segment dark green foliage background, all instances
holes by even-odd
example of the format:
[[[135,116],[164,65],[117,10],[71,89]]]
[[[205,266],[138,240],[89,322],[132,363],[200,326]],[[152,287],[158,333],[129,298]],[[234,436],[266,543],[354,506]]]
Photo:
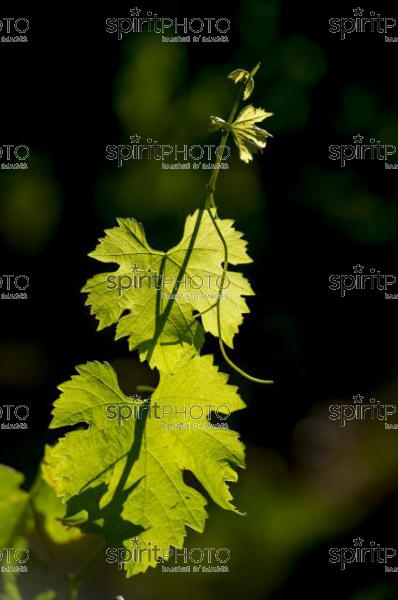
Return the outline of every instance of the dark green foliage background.
[[[114,342],[111,330],[98,333],[79,289],[97,267],[87,256],[105,227],[114,225],[117,216],[133,216],[144,223],[151,245],[165,249],[179,240],[186,214],[202,203],[208,172],[163,171],[157,161],[130,161],[121,169],[104,159],[106,144],[126,143],[133,133],[167,144],[215,143],[207,131],[209,114],[226,117],[235,91],[224,76],[235,67],[249,68],[261,59],[253,103],[275,113],[265,126],[275,136],[264,154],[247,167],[234,156],[229,170],[220,174],[217,194],[221,217],[233,217],[248,240],[255,263],[246,270],[258,296],[249,301],[252,311],[241,330],[234,357],[249,372],[276,379],[276,386],[263,388],[232,376],[249,408],[234,421],[248,447],[248,467],[235,490],[238,506],[249,514],[245,519],[212,508],[205,535],[188,537],[189,546],[219,546],[232,548],[229,575],[163,575],[155,571],[126,582],[100,559],[84,587],[84,599],[115,597],[155,599],[162,595],[200,600],[224,597],[277,600],[297,597],[387,600],[395,597],[395,575],[386,576],[380,568],[354,566],[343,575],[327,561],[330,546],[347,546],[357,534],[386,546],[397,546],[398,434],[372,422],[353,424],[343,430],[326,418],[329,404],[349,401],[357,393],[394,404],[397,394],[396,304],[375,294],[353,292],[343,300],[328,290],[329,274],[350,273],[357,262],[389,274],[397,271],[398,234],[396,173],[377,161],[352,162],[344,169],[327,157],[329,144],[351,143],[353,133],[397,144],[398,122],[395,92],[397,48],[378,35],[358,34],[343,41],[328,32],[328,18],[351,15],[352,6],[346,2],[306,3],[272,0],[244,0],[240,3],[192,6],[174,2],[147,8],[162,15],[228,16],[233,24],[230,44],[193,45],[163,44],[151,35],[127,36],[123,44],[105,33],[105,18],[127,15],[131,5],[116,1],[107,6],[19,7],[17,12],[31,17],[31,42],[26,46],[1,46],[2,72],[1,143],[26,143],[33,150],[29,172],[0,173],[0,246],[2,272],[30,275],[29,301],[0,304],[0,371],[1,403],[29,404],[32,415],[28,432],[1,431],[1,461],[23,471],[31,483],[45,444],[54,440],[47,428],[57,385],[71,376],[75,365],[88,360],[110,360],[120,374],[125,391],[132,393],[136,382],[152,384],[157,377],[128,356],[126,341]],[[377,2],[377,12],[396,17],[392,9]],[[206,348],[217,354],[217,345],[209,341]]]

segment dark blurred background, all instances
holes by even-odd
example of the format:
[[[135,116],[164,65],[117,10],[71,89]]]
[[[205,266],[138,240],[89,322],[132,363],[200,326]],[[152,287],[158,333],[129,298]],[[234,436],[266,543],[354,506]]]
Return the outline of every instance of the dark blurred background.
[[[77,4],[61,6],[7,4],[1,12],[31,19],[28,44],[1,44],[1,144],[27,144],[31,151],[28,171],[0,171],[0,272],[29,275],[28,300],[0,300],[0,370],[1,404],[26,404],[31,408],[28,431],[1,431],[1,461],[23,472],[31,484],[45,445],[57,437],[47,430],[57,385],[70,377],[76,365],[91,360],[111,360],[126,382],[149,383],[152,375],[129,355],[126,341],[113,341],[114,330],[98,332],[79,289],[100,266],[87,256],[106,227],[114,226],[117,216],[131,216],[143,222],[151,246],[164,250],[178,242],[186,216],[201,204],[208,175],[206,171],[162,171],[158,161],[130,160],[121,169],[104,157],[109,144],[127,144],[134,133],[170,145],[217,143],[208,130],[208,115],[227,116],[236,90],[225,76],[236,67],[250,68],[261,59],[252,103],[276,114],[264,125],[274,136],[265,152],[248,167],[233,157],[229,170],[220,174],[217,193],[220,215],[233,218],[246,237],[254,263],[245,270],[257,294],[235,344],[234,360],[257,376],[275,378],[275,386],[258,387],[231,373],[249,407],[234,420],[247,446],[247,468],[233,490],[245,518],[212,507],[204,536],[189,534],[189,545],[215,545],[232,548],[229,575],[162,575],[154,571],[125,582],[100,562],[84,589],[83,598],[158,598],[160,593],[195,600],[224,596],[277,600],[297,597],[383,600],[397,597],[396,574],[385,574],[381,565],[353,565],[343,573],[328,562],[330,547],[349,546],[357,535],[385,546],[398,546],[395,512],[398,499],[398,431],[385,431],[382,423],[368,421],[349,424],[344,430],[328,418],[328,405],[352,402],[353,393],[395,404],[398,384],[397,305],[379,292],[352,292],[342,298],[328,289],[329,274],[350,272],[357,263],[388,273],[397,273],[398,238],[397,173],[376,160],[352,161],[343,169],[328,157],[330,144],[350,144],[355,133],[393,144],[398,142],[396,83],[397,46],[375,33],[355,33],[343,40],[329,32],[329,18],[351,16],[354,4],[345,2],[303,3],[273,0],[245,0],[233,3],[152,3],[140,8],[165,16],[225,16],[232,20],[228,44],[165,44],[155,34],[129,34],[121,41],[105,32],[105,18],[128,16],[131,4],[115,1],[104,7]],[[361,4],[362,9],[398,19],[397,7],[382,2]],[[223,370],[229,372],[211,338],[205,345]]]

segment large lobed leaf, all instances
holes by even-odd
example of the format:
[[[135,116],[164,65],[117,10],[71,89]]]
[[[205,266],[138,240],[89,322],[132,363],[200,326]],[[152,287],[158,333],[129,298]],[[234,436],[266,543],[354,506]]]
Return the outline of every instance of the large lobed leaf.
[[[224,251],[222,243],[206,211],[199,210],[187,218],[182,239],[178,245],[166,252],[156,251],[149,246],[142,225],[133,219],[118,219],[118,227],[108,230],[91,256],[99,261],[119,265],[116,271],[97,274],[87,282],[83,289],[88,295],[87,303],[99,321],[99,329],[116,323],[116,339],[128,336],[130,349],[138,349],[142,360],[147,359],[152,367],[171,369],[181,356],[188,344],[198,351],[203,343],[203,330],[218,336],[216,306],[218,295],[222,293],[221,305],[223,342],[233,348],[233,338],[243,320],[243,314],[250,312],[243,297],[253,294],[252,288],[240,272],[228,271],[224,290],[220,290]],[[232,220],[218,219],[218,225],[228,246],[229,264],[236,265],[252,262],[246,251],[246,244],[241,233],[235,230]],[[118,290],[119,282],[131,289]],[[174,285],[177,281],[181,282],[176,295]],[[200,323],[195,314],[203,312]],[[164,279],[155,279],[162,274]]]
[[[244,447],[235,431],[211,427],[206,413],[216,409],[225,414],[245,407],[235,387],[228,384],[226,375],[219,372],[212,362],[212,356],[193,356],[186,352],[172,373],[161,371],[159,385],[151,399],[151,406],[165,407],[141,420],[136,412],[120,426],[117,421],[108,418],[107,406],[131,405],[131,399],[120,390],[115,372],[109,364],[92,362],[77,368],[78,374],[60,386],[61,394],[54,406],[52,428],[87,424],[89,429],[76,429],[66,434],[51,451],[48,458],[48,469],[57,492],[76,512],[81,511],[92,520],[95,513],[98,525],[107,538],[127,548],[132,549],[131,537],[135,537],[142,549],[155,546],[167,550],[171,547],[182,548],[187,526],[200,532],[204,529],[206,501],[202,494],[184,481],[184,471],[190,471],[215,502],[225,509],[235,510],[228,484],[237,480],[236,466],[244,467]],[[131,575],[157,565],[155,558],[144,553],[142,560],[128,562],[126,566],[127,575]],[[192,412],[193,407],[207,407],[202,416],[197,408]],[[97,507],[93,507],[93,498],[97,498]],[[171,406],[180,412],[168,410]]]

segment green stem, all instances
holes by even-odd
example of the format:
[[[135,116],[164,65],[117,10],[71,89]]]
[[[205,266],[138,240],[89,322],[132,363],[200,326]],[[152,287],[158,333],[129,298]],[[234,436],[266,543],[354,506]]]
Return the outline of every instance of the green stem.
[[[205,209],[208,209],[212,207],[216,207],[214,199],[214,195],[222,158],[228,137],[229,137],[229,131],[225,130],[221,138],[220,144],[218,149],[216,161],[211,174],[207,187],[207,193],[205,199]],[[240,84],[238,92],[235,101],[228,118],[227,123],[229,125],[233,122],[239,107],[242,97],[244,88],[244,84]]]
[[[203,216],[204,212],[207,211],[219,237],[223,245],[224,251],[224,260],[221,290],[225,280],[228,264],[228,250],[227,245],[213,215],[212,210],[216,211],[216,205],[214,200],[214,196],[222,159],[227,140],[230,133],[230,127],[235,117],[240,105],[248,79],[246,79],[239,84],[236,98],[231,110],[222,135],[215,164],[206,187],[206,193],[204,207],[199,210],[190,240],[188,250],[179,271],[176,283],[173,288],[173,293],[171,299],[170,297],[163,312],[161,304],[160,289],[156,301],[156,329],[151,347],[148,351],[147,361],[150,363],[156,344],[166,323],[171,311],[174,300],[179,288],[181,278],[185,273],[196,240]],[[254,382],[264,384],[273,383],[273,381],[256,378],[248,374],[237,366],[233,362],[227,355],[222,340],[220,295],[216,303],[195,316],[193,320],[189,325],[189,329],[197,318],[201,315],[216,307],[217,311],[217,324],[220,350],[227,363],[242,376]],[[259,67],[259,63],[250,72],[248,78],[253,76]],[[164,268],[164,262],[162,262],[161,268],[162,272]]]
[[[218,177],[223,154],[229,134],[229,129],[227,128],[223,133],[221,139],[216,161],[207,186],[207,192],[205,200],[205,209],[216,206],[214,200],[214,194]],[[231,125],[234,120],[242,100],[247,81],[249,79],[254,76],[260,66],[259,62],[250,72],[247,79],[238,84],[238,91],[233,105],[227,120],[227,124]]]
[[[214,198],[219,171],[223,153],[229,134],[229,129],[226,129],[222,135],[216,162],[207,185],[207,191],[205,199],[205,207],[223,246],[224,252],[224,257],[223,270],[220,289],[223,289],[228,266],[228,246],[211,210],[217,208]],[[219,345],[222,356],[229,365],[242,376],[251,381],[260,384],[272,384],[273,380],[267,380],[254,377],[244,371],[231,360],[226,353],[222,338],[221,313],[221,294],[220,294],[215,305],[217,312],[217,324]],[[231,125],[238,110],[245,89],[246,81],[240,84],[238,93],[226,124]],[[249,77],[253,76],[258,69],[259,64],[250,71]]]
[[[221,303],[221,294],[216,302],[217,314],[218,340],[221,353],[225,360],[229,365],[232,368],[245,378],[255,383],[264,384],[273,384],[272,380],[261,379],[253,376],[245,372],[230,359],[226,353],[222,339],[221,316],[220,301]],[[224,262],[220,288],[223,289],[228,266],[228,248],[224,238],[220,229],[218,226],[210,208],[209,207],[208,213],[223,245],[224,251]]]

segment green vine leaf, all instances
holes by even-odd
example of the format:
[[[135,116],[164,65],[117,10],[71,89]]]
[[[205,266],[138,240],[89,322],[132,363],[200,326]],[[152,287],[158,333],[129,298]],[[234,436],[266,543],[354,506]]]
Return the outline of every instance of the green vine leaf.
[[[266,118],[270,117],[274,113],[270,113],[261,108],[256,108],[250,105],[243,108],[231,126],[231,132],[234,140],[238,148],[240,157],[243,162],[248,163],[253,159],[253,153],[257,151],[262,150],[266,147],[268,138],[272,135],[255,124],[261,122]]]
[[[66,527],[60,522],[65,512],[65,507],[57,496],[53,488],[44,480],[40,474],[29,492],[23,490],[24,476],[17,471],[5,465],[0,465],[0,549],[9,548],[29,548],[29,543],[33,535],[38,541],[41,548],[40,558],[46,563],[47,567],[55,567],[52,563],[53,555],[48,553],[50,547],[56,548],[60,545],[81,538],[82,534],[78,528]],[[15,573],[1,573],[1,587],[0,600],[22,600],[22,596],[18,586],[19,579]],[[55,598],[55,591],[49,590],[36,596],[34,600],[50,600]]]
[[[252,74],[245,70],[240,68],[231,72],[227,77],[232,80],[237,84],[241,83],[245,83],[242,98],[245,101],[250,97],[253,92],[254,88],[254,80],[253,76],[256,71]]]
[[[17,471],[5,465],[0,465],[0,548],[17,546],[26,543],[26,537],[32,533],[36,526],[34,512],[42,519],[44,531],[52,542],[58,544],[65,543],[81,537],[80,530],[71,528],[65,528],[60,521],[65,512],[64,507],[53,489],[40,476],[29,493],[20,488],[24,482],[24,476]]]
[[[233,82],[237,84],[244,81],[249,77],[249,73],[246,69],[238,68],[229,73],[228,78],[232,80]]]
[[[210,131],[226,131],[232,134],[233,138],[238,149],[240,158],[243,162],[248,163],[253,160],[253,152],[262,151],[267,145],[268,138],[273,136],[269,132],[257,126],[256,124],[273,115],[273,113],[268,112],[261,108],[256,108],[250,105],[243,108],[235,120],[230,124],[219,117],[213,116],[210,117]]]
[[[231,72],[228,76],[235,84],[239,84],[244,85],[243,89],[242,96],[243,101],[247,100],[252,94],[255,86],[254,81],[254,77],[261,65],[260,61],[250,72],[241,68],[236,69]]]
[[[0,465],[0,548],[16,545],[24,538],[28,516],[27,511],[28,508],[29,494],[20,488],[24,480],[23,475],[17,471],[5,465]]]
[[[85,423],[88,429],[76,429],[66,434],[48,454],[48,469],[57,492],[68,504],[68,514],[87,512],[88,524],[94,519],[104,535],[110,540],[131,550],[133,537],[137,539],[141,549],[157,546],[163,549],[182,548],[187,526],[202,533],[207,515],[205,509],[206,501],[202,494],[184,481],[183,471],[190,471],[215,502],[224,509],[236,511],[227,482],[237,482],[236,467],[244,467],[244,448],[237,433],[231,430],[211,427],[207,413],[217,410],[225,415],[245,407],[235,387],[227,383],[228,377],[215,367],[211,356],[193,356],[186,352],[173,373],[161,372],[159,385],[153,394],[144,419],[138,411],[130,411],[130,417],[122,422],[109,418],[109,405],[115,413],[122,406],[131,405],[131,399],[120,390],[114,369],[107,363],[91,362],[77,368],[78,374],[60,386],[61,396],[55,402],[51,429]],[[128,576],[157,565],[156,558],[144,553],[142,560],[126,563],[125,568]],[[206,408],[201,415],[198,407]]]
[[[116,271],[97,274],[87,282],[82,291],[88,294],[87,303],[99,321],[98,330],[116,323],[116,339],[128,336],[129,348],[139,350],[141,360],[148,360],[151,367],[167,370],[171,370],[189,345],[195,352],[199,351],[203,343],[203,330],[218,336],[216,308],[217,297],[222,294],[223,340],[228,346],[233,347],[233,338],[249,309],[244,298],[253,294],[250,285],[240,272],[228,271],[224,290],[220,289],[224,251],[223,246],[207,211],[198,210],[187,218],[182,239],[177,246],[165,252],[152,249],[148,243],[142,225],[133,219],[118,219],[118,227],[108,230],[90,256],[104,263],[115,263],[119,266]],[[233,265],[246,264],[252,262],[246,251],[247,244],[229,219],[218,219],[219,227],[228,246],[229,263]]]

